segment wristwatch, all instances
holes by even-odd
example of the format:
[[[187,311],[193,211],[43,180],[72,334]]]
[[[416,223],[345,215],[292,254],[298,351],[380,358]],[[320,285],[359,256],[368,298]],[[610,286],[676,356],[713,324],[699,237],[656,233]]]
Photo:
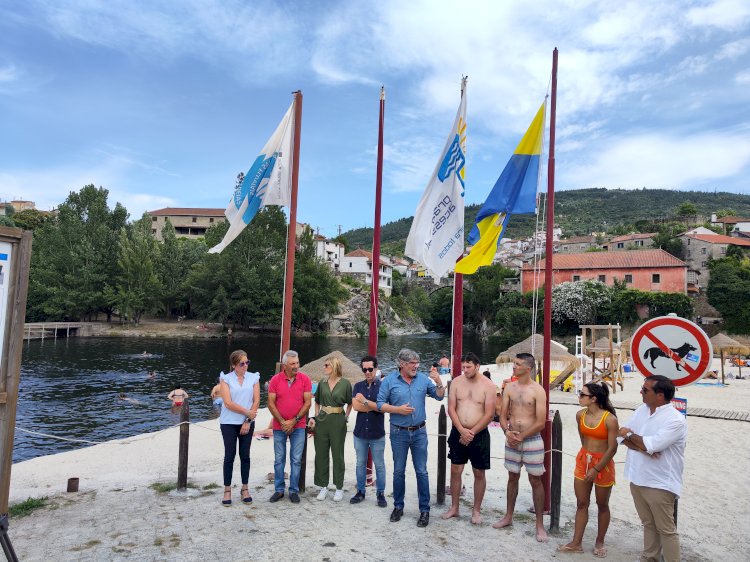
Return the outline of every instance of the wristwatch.
[[[625,437],[626,439],[630,439],[631,437],[634,433],[631,431],[629,432],[627,432]]]
[[[299,415],[295,415],[294,420],[295,418],[295,422],[299,422],[300,418],[301,419]]]

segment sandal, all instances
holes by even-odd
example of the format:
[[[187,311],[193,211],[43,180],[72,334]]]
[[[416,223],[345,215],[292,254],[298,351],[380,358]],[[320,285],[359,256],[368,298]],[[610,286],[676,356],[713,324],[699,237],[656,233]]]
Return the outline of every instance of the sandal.
[[[231,497],[231,489],[229,490],[225,490],[224,493],[224,497],[221,503],[225,506],[230,506],[232,502]]]
[[[243,487],[242,489],[241,487],[241,494],[242,502],[248,504],[252,503],[253,500],[249,493],[249,491],[247,487]],[[243,495],[246,494],[248,495]]]

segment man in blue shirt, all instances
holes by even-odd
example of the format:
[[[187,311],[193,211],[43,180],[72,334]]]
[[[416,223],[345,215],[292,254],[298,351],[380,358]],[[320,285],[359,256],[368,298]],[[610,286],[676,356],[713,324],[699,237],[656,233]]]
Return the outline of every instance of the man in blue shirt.
[[[393,484],[394,508],[390,517],[391,522],[398,522],[403,514],[405,490],[405,471],[407,456],[410,450],[416,474],[420,516],[417,523],[418,527],[426,527],[429,523],[430,502],[429,479],[426,466],[427,460],[427,442],[425,401],[427,395],[437,400],[443,400],[445,390],[436,367],[431,368],[429,376],[417,372],[419,364],[419,355],[414,351],[406,348],[399,351],[397,358],[400,371],[385,378],[381,383],[377,399],[378,411],[390,413],[390,435],[394,465]]]
[[[377,398],[381,383],[376,377],[378,361],[376,357],[368,355],[361,359],[361,367],[366,379],[355,384],[353,388],[353,408],[358,411],[354,432],[354,445],[357,457],[356,470],[357,489],[356,494],[350,500],[351,505],[359,503],[365,498],[367,451],[371,453],[376,472],[376,490],[377,506],[382,507],[387,507],[387,502],[384,495],[386,478],[384,455],[385,439],[384,414],[377,410]]]

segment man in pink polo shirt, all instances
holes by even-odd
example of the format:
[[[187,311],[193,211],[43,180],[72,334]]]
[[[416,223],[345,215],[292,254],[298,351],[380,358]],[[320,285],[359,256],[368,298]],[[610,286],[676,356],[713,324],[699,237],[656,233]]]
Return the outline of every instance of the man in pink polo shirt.
[[[310,408],[312,397],[312,385],[308,376],[298,371],[300,363],[298,353],[289,349],[282,357],[282,371],[272,377],[268,389],[268,408],[273,417],[273,430],[275,459],[274,468],[274,483],[275,491],[269,502],[276,502],[283,498],[285,489],[284,470],[286,462],[286,441],[290,440],[290,467],[289,498],[292,503],[299,503],[299,478],[306,431],[306,416]]]

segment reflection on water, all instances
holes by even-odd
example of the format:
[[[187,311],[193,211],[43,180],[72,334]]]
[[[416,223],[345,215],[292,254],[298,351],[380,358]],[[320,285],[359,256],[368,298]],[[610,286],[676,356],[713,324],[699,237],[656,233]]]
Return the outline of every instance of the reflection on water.
[[[103,441],[164,429],[179,422],[179,413],[171,411],[167,396],[177,383],[189,393],[191,421],[199,421],[217,417],[209,395],[221,370],[228,371],[228,355],[235,349],[245,349],[251,362],[249,370],[260,372],[262,384],[272,376],[279,353],[278,336],[248,336],[231,341],[214,339],[206,340],[145,338],[74,338],[28,342],[24,345],[13,462],[81,447],[86,444],[61,441],[20,431],[25,429],[68,438]],[[384,372],[393,369],[395,356],[401,347],[409,347],[421,354],[424,368],[450,350],[450,337],[438,334],[419,335],[382,338],[379,343],[379,361]],[[335,350],[339,350],[356,363],[367,351],[367,339],[337,338],[293,338],[291,347],[299,352],[302,365]],[[492,362],[497,354],[509,346],[492,339],[486,342],[464,336],[464,349],[475,351],[485,363]],[[265,393],[261,394],[261,405],[265,406]]]

